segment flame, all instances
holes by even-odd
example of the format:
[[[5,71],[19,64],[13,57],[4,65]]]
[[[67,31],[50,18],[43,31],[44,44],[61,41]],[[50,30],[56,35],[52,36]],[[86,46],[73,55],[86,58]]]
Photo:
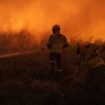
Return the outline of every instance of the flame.
[[[53,24],[59,24],[61,25],[62,33],[64,33],[70,40],[70,37],[74,35],[74,37],[79,38],[77,39],[81,38],[85,41],[90,39],[93,41],[99,39],[105,41],[105,28],[104,30],[105,24],[105,12],[104,14],[105,8],[105,1],[103,0],[55,0],[57,1],[51,0],[6,0],[1,0],[0,3],[0,31],[13,31],[15,32],[25,29],[33,33],[40,41],[42,38],[47,36],[47,33],[51,33],[51,29]],[[46,35],[44,34],[45,32],[46,34]]]

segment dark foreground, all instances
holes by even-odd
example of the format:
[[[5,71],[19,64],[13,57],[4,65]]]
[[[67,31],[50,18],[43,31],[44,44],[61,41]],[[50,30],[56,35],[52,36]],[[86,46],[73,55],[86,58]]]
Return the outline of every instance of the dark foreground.
[[[36,53],[32,53],[28,54],[11,56],[0,58],[0,105],[80,105],[98,105],[105,105],[105,87],[104,80],[101,85],[99,90],[97,91],[94,86],[88,86],[85,82],[87,70],[86,69],[83,65],[81,67],[80,65],[81,72],[77,75],[75,75],[75,74],[79,67],[73,62],[72,58],[71,58],[65,62],[64,70],[66,70],[61,74],[57,74],[56,76],[52,76],[48,63],[47,52],[43,52],[43,53],[38,52]]]

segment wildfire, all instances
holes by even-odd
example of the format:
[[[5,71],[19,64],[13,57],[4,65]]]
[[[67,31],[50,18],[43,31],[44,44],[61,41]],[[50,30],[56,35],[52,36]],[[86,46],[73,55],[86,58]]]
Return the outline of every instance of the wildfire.
[[[105,12],[104,14],[105,8],[105,1],[103,0],[55,0],[57,1],[51,0],[6,0],[1,0],[0,3],[0,30],[3,31],[14,31],[16,32],[22,30],[20,29],[25,29],[31,32],[40,40],[44,37],[46,37],[46,34],[44,33],[50,33],[51,31],[52,25],[57,23],[61,25],[62,31],[70,40],[71,35],[77,37],[78,39],[81,38],[85,41],[85,40],[89,40],[93,41],[99,39],[104,40],[105,42],[105,28],[104,30],[105,24]]]

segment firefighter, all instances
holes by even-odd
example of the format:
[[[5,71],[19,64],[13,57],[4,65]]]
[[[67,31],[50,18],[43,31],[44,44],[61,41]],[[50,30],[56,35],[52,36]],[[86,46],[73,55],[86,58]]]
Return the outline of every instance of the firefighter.
[[[86,80],[86,84],[88,88],[95,91],[96,92],[98,92],[99,91],[102,80],[101,77],[102,75],[105,71],[105,64],[104,60],[99,53],[97,49],[96,49],[94,44],[88,44],[87,46],[86,44],[84,51],[85,49],[86,54],[85,57],[85,61],[87,65],[88,69]]]
[[[57,72],[62,72],[63,71],[62,66],[62,59],[63,49],[69,46],[68,42],[66,38],[63,34],[60,33],[60,26],[58,25],[54,25],[52,29],[52,33],[53,32],[51,36],[50,34],[47,44],[47,46],[49,50],[49,58],[51,66],[52,71],[54,66],[53,64],[54,60],[57,66]]]

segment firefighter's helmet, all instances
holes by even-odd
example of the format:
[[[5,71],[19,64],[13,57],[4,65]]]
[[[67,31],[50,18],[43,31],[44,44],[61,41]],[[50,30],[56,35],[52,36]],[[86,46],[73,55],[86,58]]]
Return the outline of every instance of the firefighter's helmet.
[[[53,26],[52,31],[55,32],[56,31],[60,31],[60,26],[56,24],[56,25]]]

